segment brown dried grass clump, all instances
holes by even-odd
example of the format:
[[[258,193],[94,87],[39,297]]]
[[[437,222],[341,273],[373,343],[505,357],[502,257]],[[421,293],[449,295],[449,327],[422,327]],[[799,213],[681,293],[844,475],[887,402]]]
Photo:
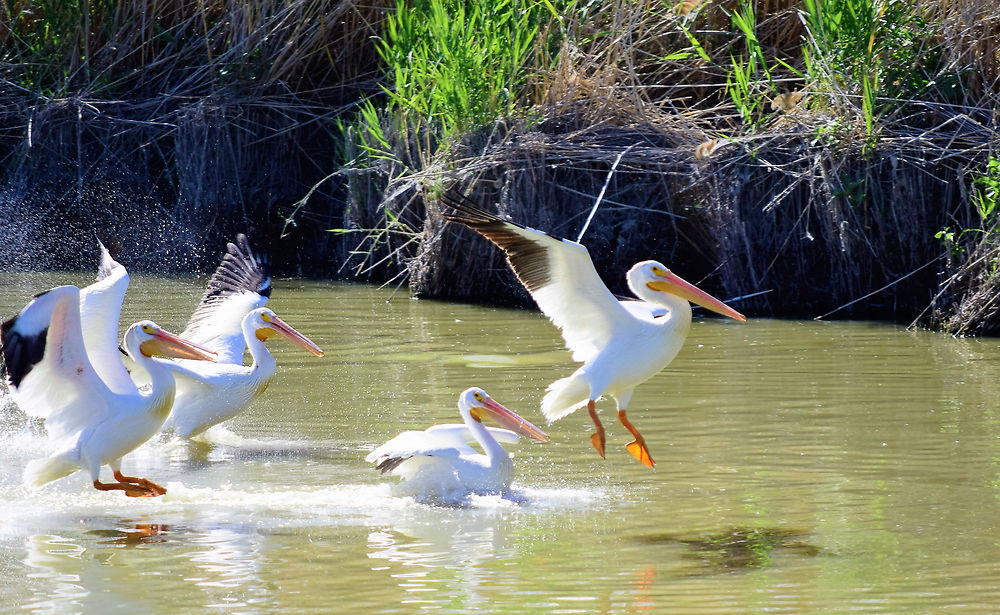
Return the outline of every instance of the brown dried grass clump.
[[[997,269],[1000,264],[1000,246],[996,246],[995,239],[981,243],[954,273],[943,280],[937,293],[922,313],[915,318],[913,324],[930,324],[954,335],[997,335],[1000,331],[1000,276]]]
[[[996,106],[998,86],[1000,82],[1000,12],[995,2],[987,0],[924,0],[917,5],[924,9],[930,22],[940,24],[936,36],[943,44],[946,71],[963,77],[965,87],[963,104],[977,105],[990,100]]]
[[[695,3],[653,2],[638,3],[609,0],[595,4],[585,19],[578,19],[565,26],[569,33],[555,59],[541,52],[537,58],[534,100],[563,115],[568,104],[574,113],[584,113],[584,122],[596,123],[605,119],[608,105],[627,107],[632,115],[642,115],[649,105],[668,108],[681,113],[718,108],[727,101],[725,86],[729,54],[743,44],[732,28],[730,14],[738,5],[736,0],[721,2],[704,1]],[[799,3],[793,0],[769,0],[755,3],[760,42],[770,56],[780,58],[800,68],[804,29],[796,9]],[[694,51],[688,33],[695,38],[709,61]],[[779,80],[788,80],[791,76],[782,70],[777,76]],[[678,58],[676,53],[686,51],[688,57]],[[571,104],[587,100],[592,106]],[[792,78],[787,87],[802,81]]]
[[[178,2],[143,0],[135,2],[67,4],[25,1],[12,3],[0,32],[0,41],[5,42],[5,72],[17,73],[15,62],[51,62],[68,76],[44,75],[50,81],[37,83],[38,88],[51,87],[82,95],[105,90],[147,95],[180,95],[237,90],[250,91],[278,87],[299,93],[356,87],[357,82],[377,78],[376,52],[367,40],[377,33],[385,12],[395,4],[313,0],[281,0]]]

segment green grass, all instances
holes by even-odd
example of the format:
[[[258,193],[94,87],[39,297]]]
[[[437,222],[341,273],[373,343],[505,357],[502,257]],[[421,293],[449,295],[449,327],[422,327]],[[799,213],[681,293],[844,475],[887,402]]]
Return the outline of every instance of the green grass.
[[[953,256],[959,257],[967,253],[969,249],[977,245],[996,246],[1000,231],[997,227],[1000,220],[1000,211],[997,206],[1000,201],[1000,159],[990,156],[985,171],[972,175],[973,190],[970,196],[971,205],[978,216],[978,226],[973,228],[962,228],[954,229],[947,227],[940,230],[934,235]]]
[[[753,128],[761,121],[768,95],[773,89],[773,83],[765,55],[756,34],[756,17],[754,9],[749,0],[740,0],[738,9],[730,14],[734,28],[743,35],[745,43],[745,55],[730,54],[730,61],[732,68],[728,72],[726,86],[727,92],[745,124]]]
[[[403,121],[416,124],[428,121],[444,138],[512,114],[528,78],[523,69],[530,55],[542,22],[550,13],[549,5],[529,0],[416,0],[409,2],[398,0],[396,13],[387,20],[384,38],[378,42],[378,51],[385,64],[387,83],[384,87],[391,108],[398,111]]]
[[[996,226],[997,220],[997,205],[1000,198],[1000,161],[992,156],[988,161],[986,171],[973,179],[976,190],[972,200],[984,228],[991,228]]]
[[[928,30],[928,25],[914,4],[903,0],[803,0],[803,6],[810,39],[803,51],[808,76],[818,89],[824,90],[832,96],[845,95],[859,101],[866,134],[871,137],[876,131],[878,117],[899,104],[899,100],[917,96],[933,82],[933,75],[940,53]]]

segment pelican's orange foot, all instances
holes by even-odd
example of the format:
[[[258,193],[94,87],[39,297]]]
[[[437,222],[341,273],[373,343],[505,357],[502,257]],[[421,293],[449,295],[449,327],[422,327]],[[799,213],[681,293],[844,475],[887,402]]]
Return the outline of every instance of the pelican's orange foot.
[[[655,462],[652,458],[643,440],[640,438],[626,444],[626,449],[637,459],[646,466],[651,468],[655,468]]]
[[[605,439],[603,431],[591,434],[591,440],[592,444],[602,458],[605,458]]]
[[[101,491],[106,491],[119,490],[123,491],[126,496],[131,497],[156,497],[163,494],[154,491],[154,490],[144,486],[127,482],[111,483],[103,483],[98,480],[94,480],[92,486]]]
[[[149,491],[144,495],[133,495],[125,493],[131,497],[155,497],[164,495],[167,491],[165,488],[145,478],[135,477],[123,475],[120,471],[114,471],[115,478],[122,483],[130,484],[135,486],[140,490]]]
[[[155,496],[162,496],[167,492],[166,488],[154,482],[147,479],[141,479],[140,486],[144,487],[151,490]]]
[[[605,430],[596,412],[596,405],[594,400],[589,400],[587,406],[589,414],[596,428],[596,433],[592,434],[591,439],[592,444],[602,458],[605,458],[605,442],[606,444]]]
[[[150,489],[137,485],[131,485],[123,490],[127,497],[157,497],[162,494],[157,493]]]

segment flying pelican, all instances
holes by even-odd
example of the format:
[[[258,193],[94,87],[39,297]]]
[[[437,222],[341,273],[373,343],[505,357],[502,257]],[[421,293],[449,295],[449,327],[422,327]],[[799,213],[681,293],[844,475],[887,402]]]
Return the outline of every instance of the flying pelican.
[[[284,322],[271,310],[263,306],[271,294],[271,279],[262,260],[253,252],[245,235],[238,234],[235,243],[227,244],[227,253],[209,281],[205,294],[181,335],[218,353],[218,362],[210,364],[175,360],[173,370],[177,384],[177,395],[164,429],[184,438],[191,438],[236,415],[266,389],[276,372],[276,361],[264,343],[273,336],[281,336],[315,356],[323,356],[323,352],[316,344]],[[252,362],[248,367],[243,364],[245,348],[250,350]]]
[[[550,384],[540,406],[551,423],[586,405],[597,430],[590,439],[601,457],[605,456],[605,433],[594,403],[605,394],[615,397],[619,419],[635,439],[625,446],[629,452],[649,468],[655,465],[643,437],[627,418],[626,410],[634,388],[663,369],[678,353],[690,328],[692,316],[690,301],[744,323],[743,315],[671,272],[659,262],[651,260],[636,263],[627,274],[628,286],[640,300],[618,301],[602,282],[585,247],[573,241],[556,239],[540,231],[506,221],[479,208],[466,197],[453,189],[442,195],[442,202],[459,213],[442,215],[448,220],[462,224],[478,232],[505,251],[508,263],[541,310],[560,330],[574,361],[584,363],[572,375]]]
[[[151,387],[141,393],[134,385],[129,392],[116,392],[99,376],[84,347],[80,306],[80,290],[74,286],[60,286],[38,295],[17,315],[0,325],[0,352],[3,356],[7,382],[15,402],[27,414],[43,419],[55,451],[49,458],[32,461],[25,471],[25,483],[38,486],[84,469],[90,473],[95,488],[102,491],[121,490],[130,497],[155,497],[167,492],[162,486],[143,478],[127,476],[121,473],[121,458],[146,441],[159,430],[170,409],[175,393],[174,380],[164,362],[153,359],[152,355],[212,361],[214,353],[166,331],[147,319],[133,324],[125,334],[124,345],[131,358],[149,374]],[[101,465],[110,465],[117,483],[100,482]]]
[[[394,486],[393,493],[397,495],[410,495],[433,499],[449,499],[470,494],[500,494],[508,489],[512,478],[513,462],[499,442],[513,443],[518,441],[518,433],[545,443],[550,437],[527,421],[494,400],[482,388],[472,387],[460,394],[458,405],[464,424],[445,424],[433,426],[423,431],[404,431],[366,455],[365,461],[376,464],[381,473],[402,477],[403,481]],[[508,429],[491,428],[482,424],[483,418],[489,418]],[[474,440],[482,447],[484,454],[479,453],[466,443]]]

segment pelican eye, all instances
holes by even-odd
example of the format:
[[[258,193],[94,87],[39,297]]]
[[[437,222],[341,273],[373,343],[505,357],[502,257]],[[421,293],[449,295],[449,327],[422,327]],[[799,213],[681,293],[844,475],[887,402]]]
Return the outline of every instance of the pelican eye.
[[[654,275],[662,277],[666,275],[668,273],[662,268],[655,265],[651,267],[651,270]]]
[[[155,334],[155,330],[153,326],[146,324],[142,326],[142,331],[147,334],[151,335]]]
[[[261,319],[265,322],[269,323],[272,322],[272,318],[270,314],[265,312],[261,314]]]
[[[482,402],[484,401],[484,396],[482,392],[478,391],[474,392],[474,397],[477,401]]]

